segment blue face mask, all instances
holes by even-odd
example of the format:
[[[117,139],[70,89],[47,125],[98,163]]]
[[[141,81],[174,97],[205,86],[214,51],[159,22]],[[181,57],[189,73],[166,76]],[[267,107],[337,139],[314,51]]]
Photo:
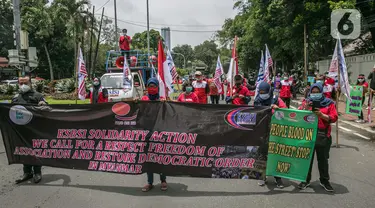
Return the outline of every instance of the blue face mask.
[[[324,80],[316,80],[316,83],[321,83],[322,85],[323,81]]]
[[[262,100],[266,100],[269,99],[270,95],[271,94],[259,94],[259,96]]]
[[[323,94],[321,93],[311,93],[310,96],[311,100],[316,101],[318,101],[322,98]]]

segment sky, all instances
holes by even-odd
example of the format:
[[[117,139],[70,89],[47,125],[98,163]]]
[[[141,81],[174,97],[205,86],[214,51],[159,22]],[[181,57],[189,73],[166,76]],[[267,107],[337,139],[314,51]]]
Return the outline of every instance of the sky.
[[[149,0],[150,22],[150,29],[156,29],[160,32],[161,27],[170,27],[171,31],[171,42],[172,48],[177,45],[188,44],[194,46],[212,38],[215,31],[220,30],[226,18],[233,18],[237,12],[233,8],[234,0]],[[128,35],[133,36],[135,33],[147,30],[147,13],[146,0],[117,0],[117,11],[118,27],[128,29]],[[114,18],[114,0],[110,0],[105,6],[105,15]],[[90,0],[95,7],[97,17],[100,18],[101,11],[100,7],[105,4],[108,0]],[[209,31],[207,32],[200,32],[202,31]]]

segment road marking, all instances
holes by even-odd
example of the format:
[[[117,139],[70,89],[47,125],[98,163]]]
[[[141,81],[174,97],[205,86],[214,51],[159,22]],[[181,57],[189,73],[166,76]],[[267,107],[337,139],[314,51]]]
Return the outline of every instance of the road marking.
[[[341,126],[339,126],[339,128],[349,132],[351,132],[353,131],[349,129]]]
[[[355,135],[367,140],[371,140],[371,139],[358,133],[352,133]]]

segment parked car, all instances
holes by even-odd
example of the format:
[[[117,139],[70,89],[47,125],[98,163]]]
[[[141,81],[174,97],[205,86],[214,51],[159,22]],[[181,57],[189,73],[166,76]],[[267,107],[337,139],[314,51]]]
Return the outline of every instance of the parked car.
[[[2,80],[0,83],[0,85],[10,85],[14,87],[18,84],[18,80]]]

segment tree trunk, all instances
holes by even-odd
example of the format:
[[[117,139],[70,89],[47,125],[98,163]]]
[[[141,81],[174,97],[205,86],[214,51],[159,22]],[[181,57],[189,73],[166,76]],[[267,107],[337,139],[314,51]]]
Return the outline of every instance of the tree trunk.
[[[44,46],[47,57],[49,65],[50,73],[50,78],[52,82],[54,79],[54,77],[52,65],[49,53],[47,47],[47,46],[45,43]]]

